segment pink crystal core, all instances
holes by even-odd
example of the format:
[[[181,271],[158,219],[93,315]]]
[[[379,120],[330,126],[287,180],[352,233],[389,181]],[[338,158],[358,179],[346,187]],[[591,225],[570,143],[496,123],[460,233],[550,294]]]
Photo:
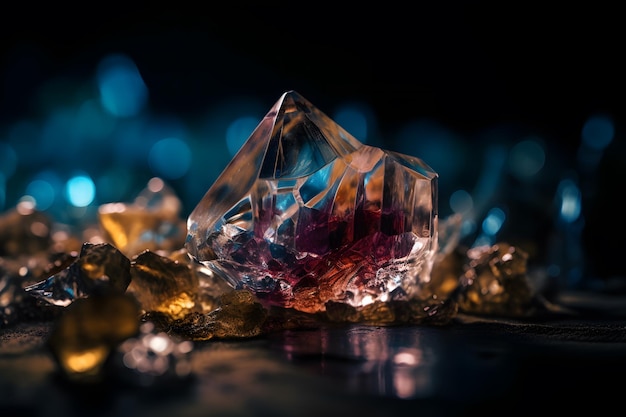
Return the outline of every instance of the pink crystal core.
[[[374,302],[410,298],[419,291],[419,286],[428,280],[434,253],[437,248],[437,174],[419,158],[364,145],[297,93],[290,90],[281,96],[189,216],[187,224],[188,234],[185,246],[194,259],[204,264],[236,288],[247,288],[268,304],[310,312],[324,311],[327,301],[343,302],[358,308]]]

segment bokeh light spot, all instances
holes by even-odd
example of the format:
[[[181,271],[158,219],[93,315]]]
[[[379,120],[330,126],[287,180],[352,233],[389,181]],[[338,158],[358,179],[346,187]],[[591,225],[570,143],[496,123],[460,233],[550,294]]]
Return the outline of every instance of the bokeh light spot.
[[[89,176],[84,174],[79,174],[69,179],[66,184],[66,197],[69,203],[76,207],[85,207],[92,203],[95,197],[95,190],[96,192],[95,184]]]
[[[558,190],[558,195],[560,202],[559,215],[561,219],[567,223],[572,223],[579,217],[581,210],[581,193],[577,185],[571,180],[567,179],[562,181],[559,185]]]
[[[495,207],[490,209],[482,224],[482,228],[483,232],[487,235],[493,236],[497,234],[501,228],[505,220],[506,215],[502,209]]]
[[[537,174],[543,167],[545,163],[545,152],[543,146],[534,137],[520,141],[511,148],[508,161],[510,172],[519,179],[527,179]]]
[[[231,156],[235,155],[253,131],[258,126],[258,121],[257,117],[245,116],[236,119],[227,127],[226,136],[226,141],[229,152]]]
[[[463,190],[457,190],[451,194],[449,201],[450,206],[453,212],[461,214],[467,213],[471,211],[473,207],[473,200],[471,195],[467,191]]]
[[[168,138],[157,141],[152,147],[149,152],[148,159],[150,166],[154,173],[166,179],[177,179],[182,177],[189,171],[192,157],[190,148],[183,140],[176,138]]]
[[[54,202],[56,193],[54,188],[52,184],[46,180],[40,179],[35,179],[28,184],[26,188],[26,194],[30,196],[34,199],[36,207],[39,210],[44,211],[51,207]]]
[[[106,56],[99,64],[97,72],[97,80],[102,104],[106,110],[116,117],[128,117],[137,115],[144,107],[147,101],[148,95],[148,90],[134,62],[129,58],[123,55],[115,55]]]
[[[607,147],[612,141],[614,137],[615,129],[614,124],[611,118],[605,115],[593,115],[585,123],[582,129],[581,138],[584,144],[593,149],[601,150]]]

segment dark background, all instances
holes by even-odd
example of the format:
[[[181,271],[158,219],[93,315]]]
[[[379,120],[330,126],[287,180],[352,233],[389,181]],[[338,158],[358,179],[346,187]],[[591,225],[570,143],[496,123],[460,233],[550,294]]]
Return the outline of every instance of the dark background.
[[[619,261],[625,227],[614,190],[622,185],[624,156],[622,111],[624,97],[623,30],[618,9],[603,2],[585,2],[558,6],[540,2],[431,2],[359,4],[348,6],[283,1],[260,5],[181,3],[135,7],[127,3],[95,3],[67,6],[57,3],[44,6],[27,3],[14,4],[11,13],[4,13],[0,27],[1,46],[0,87],[0,126],[7,126],[20,118],[44,118],[49,108],[42,105],[41,94],[52,80],[65,80],[68,98],[73,94],[71,80],[89,80],[103,56],[119,52],[133,58],[148,88],[150,110],[156,114],[176,114],[194,122],[207,116],[207,109],[233,96],[253,96],[268,109],[285,90],[295,89],[326,113],[347,99],[367,103],[376,117],[378,133],[388,147],[401,146],[390,139],[402,125],[417,118],[435,121],[463,138],[463,147],[449,149],[451,161],[463,160],[459,186],[465,177],[474,182],[484,160],[485,132],[504,125],[518,135],[537,134],[546,143],[547,157],[553,167],[540,182],[521,185],[512,180],[504,186],[501,198],[510,203],[514,225],[503,239],[525,231],[537,244],[538,259],[547,261],[556,227],[549,215],[560,173],[573,171],[583,190],[583,222],[557,239],[558,245],[573,238],[588,260],[585,273],[606,280],[624,275]],[[577,161],[582,127],[591,114],[606,114],[615,122],[615,137],[592,174],[580,171]],[[180,187],[186,213],[202,195],[186,191]],[[7,184],[6,209],[21,191],[13,178]],[[443,176],[440,180],[442,202],[456,185]],[[187,178],[183,181],[211,182],[205,178]]]
[[[583,120],[594,111],[617,112],[623,93],[622,31],[618,10],[601,2],[587,2],[555,7],[541,2],[476,2],[419,2],[404,6],[397,4],[350,7],[300,5],[296,2],[274,2],[261,6],[223,6],[219,8],[184,5],[133,7],[131,3],[98,3],[92,8],[16,4],[12,13],[5,15],[1,31],[3,88],[1,114],[6,121],[33,111],[31,99],[44,82],[55,77],[85,77],[93,72],[99,60],[108,53],[123,52],[134,58],[151,92],[150,105],[157,110],[194,113],[222,95],[253,94],[270,104],[286,89],[296,89],[321,108],[329,108],[342,98],[359,98],[372,104],[385,129],[416,115],[431,116],[465,132],[480,129],[497,122],[525,123],[546,133],[549,139],[574,149]]]

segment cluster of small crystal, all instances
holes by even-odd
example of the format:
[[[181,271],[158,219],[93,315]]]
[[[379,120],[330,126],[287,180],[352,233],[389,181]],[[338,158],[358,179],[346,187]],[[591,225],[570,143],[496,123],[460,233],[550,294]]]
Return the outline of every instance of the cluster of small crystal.
[[[190,254],[236,288],[251,290],[265,305],[285,307],[308,313],[324,312],[329,302],[338,302],[359,308],[375,303],[411,299],[428,280],[434,254],[437,249],[437,174],[423,160],[363,144],[296,92],[290,91],[282,95],[189,216],[187,224],[188,234],[185,246]]]
[[[466,253],[468,261],[464,266],[464,271],[460,278],[460,289],[458,300],[459,310],[468,313],[487,315],[522,317],[532,314],[538,305],[537,291],[532,285],[527,275],[527,268],[528,254],[523,250],[507,243],[503,242],[497,244],[471,248]]]
[[[153,386],[180,382],[191,375],[191,362],[190,354],[193,349],[193,343],[188,340],[175,340],[166,333],[158,330],[152,322],[143,322],[139,328],[139,333],[126,339],[117,346],[115,353],[118,374],[132,384],[142,386]]]

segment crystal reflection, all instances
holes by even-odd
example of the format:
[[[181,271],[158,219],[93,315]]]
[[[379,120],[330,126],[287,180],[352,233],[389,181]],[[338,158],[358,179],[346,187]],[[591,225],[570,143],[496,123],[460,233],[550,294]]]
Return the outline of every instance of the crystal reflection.
[[[514,384],[514,377],[519,370],[510,351],[503,348],[502,341],[491,339],[483,334],[470,335],[450,329],[435,327],[408,327],[398,326],[382,327],[362,325],[355,325],[348,328],[342,327],[280,332],[270,336],[271,347],[285,356],[288,360],[313,372],[328,377],[329,382],[356,394],[370,395],[411,400],[468,401],[478,402],[496,398],[504,394]]]
[[[350,391],[400,398],[427,398],[437,394],[439,359],[437,353],[441,340],[437,337],[430,337],[428,328],[412,328],[405,331],[382,327],[356,326],[348,329],[322,329],[311,331],[299,331],[287,332],[274,336],[275,347],[283,351],[289,360],[301,364],[335,380],[342,380]]]

